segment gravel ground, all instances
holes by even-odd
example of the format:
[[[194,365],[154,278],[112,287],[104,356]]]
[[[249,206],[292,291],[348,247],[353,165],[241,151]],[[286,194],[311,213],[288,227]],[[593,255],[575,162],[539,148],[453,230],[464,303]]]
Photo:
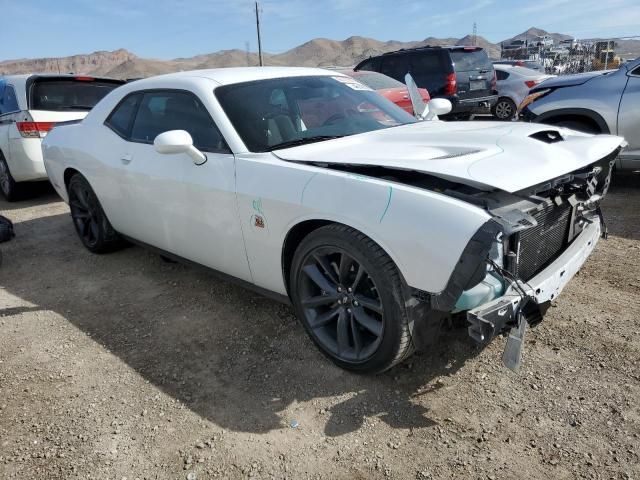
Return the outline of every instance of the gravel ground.
[[[604,209],[611,231],[538,328],[528,332],[523,368],[518,376],[501,367],[502,337],[481,351],[469,341],[462,326],[444,330],[439,347],[377,377],[354,376],[334,367],[314,348],[289,308],[191,267],[164,263],[158,256],[135,246],[103,257],[89,254],[75,237],[67,207],[48,191],[34,200],[12,204],[0,202],[0,211],[15,221],[17,238],[3,245],[4,261],[0,271],[0,478],[38,479],[275,478],[423,479],[436,478],[588,478],[637,479],[640,474],[640,181],[637,177],[611,191]]]

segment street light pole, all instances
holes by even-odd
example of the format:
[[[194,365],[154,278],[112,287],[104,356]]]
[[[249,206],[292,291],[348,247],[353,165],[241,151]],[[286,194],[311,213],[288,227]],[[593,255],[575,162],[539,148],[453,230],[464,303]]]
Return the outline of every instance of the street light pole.
[[[259,64],[261,67],[264,66],[262,48],[261,40],[260,21],[259,6],[258,1],[255,2],[256,22],[257,30],[258,48],[259,60]]]

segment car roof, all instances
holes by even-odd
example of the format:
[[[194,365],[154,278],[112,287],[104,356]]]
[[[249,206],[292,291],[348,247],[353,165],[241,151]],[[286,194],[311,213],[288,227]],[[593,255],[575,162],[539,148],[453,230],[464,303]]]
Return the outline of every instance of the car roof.
[[[67,74],[47,73],[30,73],[26,74],[22,74],[0,75],[0,78],[4,79],[8,81],[24,80],[25,81],[33,77],[42,78],[69,78],[86,77],[90,77],[99,80],[121,81],[124,82],[123,80],[107,77],[83,74],[65,73]]]
[[[135,81],[138,86],[142,83],[156,79],[168,80],[175,79],[198,78],[203,78],[211,80],[221,85],[226,85],[261,80],[289,77],[312,76],[344,76],[341,72],[317,68],[293,67],[233,67],[229,68],[224,68],[195,70],[172,73]]]
[[[476,51],[485,50],[481,47],[477,46],[451,45],[437,46],[428,45],[423,46],[415,47],[412,48],[401,49],[394,51],[384,53],[379,56],[384,56],[398,54],[417,52],[430,51],[453,50],[457,50]]]

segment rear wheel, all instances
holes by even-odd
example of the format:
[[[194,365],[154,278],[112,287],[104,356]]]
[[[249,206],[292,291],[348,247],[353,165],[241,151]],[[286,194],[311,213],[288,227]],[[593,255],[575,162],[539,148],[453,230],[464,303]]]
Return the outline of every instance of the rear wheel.
[[[68,188],[70,210],[75,228],[84,246],[93,253],[106,253],[117,249],[123,246],[123,241],[110,224],[95,194],[87,180],[81,174],[75,174],[70,180]]]
[[[517,110],[515,103],[510,99],[505,97],[501,97],[498,101],[492,108],[492,114],[500,120],[506,121],[510,120],[515,117]]]
[[[295,309],[305,328],[320,350],[339,366],[349,370],[364,373],[375,373],[387,370],[411,354],[413,350],[409,329],[409,321],[404,302],[405,298],[404,285],[396,266],[384,251],[370,239],[354,229],[341,225],[333,224],[314,231],[301,242],[294,255],[291,270],[290,292]]]
[[[12,202],[18,200],[20,195],[20,189],[19,185],[12,176],[5,158],[0,151],[0,190],[7,201]]]

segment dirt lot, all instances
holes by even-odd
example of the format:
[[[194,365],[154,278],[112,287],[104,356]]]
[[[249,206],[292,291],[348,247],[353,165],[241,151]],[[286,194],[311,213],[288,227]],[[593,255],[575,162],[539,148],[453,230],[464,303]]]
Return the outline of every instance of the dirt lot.
[[[0,203],[0,211],[15,220],[17,238],[1,246],[5,258],[0,274],[0,477],[25,479],[66,478],[122,479],[267,478],[599,478],[628,479],[640,476],[640,178],[612,191],[604,208],[612,233],[566,290],[540,327],[528,333],[523,371],[517,376],[501,367],[502,338],[481,351],[471,343],[462,327],[443,332],[440,347],[378,377],[354,376],[335,368],[313,347],[289,308],[190,267],[165,263],[156,255],[137,247],[100,257],[86,252],[74,233],[67,208],[51,192],[21,204]]]

